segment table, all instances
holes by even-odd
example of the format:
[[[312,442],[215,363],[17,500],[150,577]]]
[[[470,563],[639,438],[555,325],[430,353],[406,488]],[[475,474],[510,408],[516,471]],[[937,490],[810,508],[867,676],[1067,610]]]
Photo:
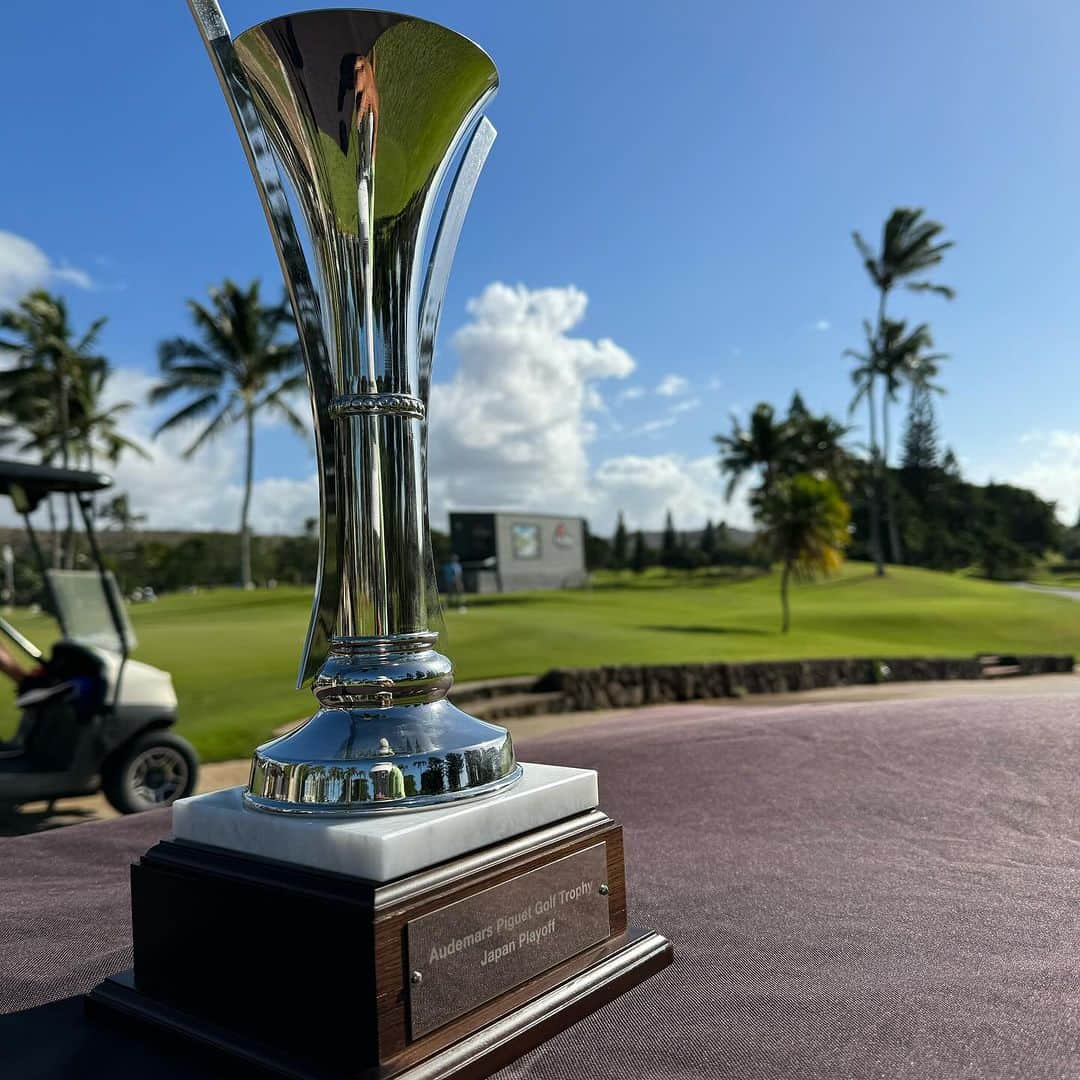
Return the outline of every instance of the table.
[[[631,919],[671,937],[677,953],[673,967],[499,1074],[503,1079],[584,1080],[594,1077],[734,1078],[1015,1077],[1028,1080],[1080,1074],[1080,696],[1026,697],[786,706],[680,705],[638,710],[520,744],[521,758],[599,769],[603,807],[626,826]],[[54,1005],[0,1018],[5,1077],[100,1076],[102,1068],[143,1068],[156,1051],[103,1033],[82,1019],[77,995],[129,962],[127,865],[170,829],[168,811],[0,841],[0,1011]],[[154,1060],[157,1077],[192,1075],[182,1060]]]

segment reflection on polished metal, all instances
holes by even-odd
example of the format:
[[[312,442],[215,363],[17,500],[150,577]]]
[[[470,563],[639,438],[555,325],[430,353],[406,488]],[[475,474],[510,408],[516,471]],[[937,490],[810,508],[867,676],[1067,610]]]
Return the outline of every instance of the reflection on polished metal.
[[[521,777],[508,732],[463,713],[446,699],[453,671],[428,624],[438,605],[428,531],[426,417],[435,335],[452,256],[476,181],[495,135],[481,112],[497,88],[497,69],[473,42],[436,24],[406,16],[374,11],[322,10],[274,18],[232,39],[216,0],[188,0],[236,122],[268,220],[297,320],[311,391],[320,479],[321,515],[320,569],[298,683],[311,679],[320,710],[297,731],[257,748],[246,801],[256,808],[290,813],[335,814],[409,809],[499,791]],[[285,170],[306,227],[315,273],[309,268],[279,166]]]

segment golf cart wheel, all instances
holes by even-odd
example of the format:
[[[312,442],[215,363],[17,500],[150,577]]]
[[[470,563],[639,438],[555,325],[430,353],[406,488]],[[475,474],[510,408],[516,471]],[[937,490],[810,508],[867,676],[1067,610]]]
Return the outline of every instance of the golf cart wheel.
[[[169,806],[177,799],[191,795],[197,781],[198,763],[195,751],[187,741],[171,732],[158,730],[143,733],[122,748],[106,768],[102,786],[103,793],[113,808],[124,815]]]

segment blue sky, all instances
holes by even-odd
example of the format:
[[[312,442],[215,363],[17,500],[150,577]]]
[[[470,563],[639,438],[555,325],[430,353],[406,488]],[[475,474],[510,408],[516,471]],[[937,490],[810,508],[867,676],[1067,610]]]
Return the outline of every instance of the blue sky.
[[[876,239],[884,217],[895,204],[925,206],[957,243],[938,276],[958,289],[956,302],[899,295],[893,311],[930,322],[947,362],[938,419],[969,476],[1033,484],[1074,519],[1080,490],[1079,304],[1080,221],[1075,210],[1080,147],[1075,59],[1080,9],[1065,3],[815,3],[721,4],[417,2],[407,10],[447,24],[482,43],[499,65],[503,85],[489,113],[500,133],[466,223],[444,312],[432,410],[434,507],[526,501],[536,510],[585,511],[602,531],[620,506],[635,524],[654,527],[669,504],[687,528],[709,515],[740,519],[741,505],[725,510],[711,466],[711,436],[760,399],[785,402],[797,387],[815,408],[845,412],[850,392],[845,346],[855,345],[874,298],[849,239],[853,227]],[[42,4],[8,0],[1,46],[0,231],[36,248],[0,243],[0,291],[41,279],[68,295],[77,320],[110,315],[103,342],[127,393],[143,392],[159,338],[185,331],[184,300],[224,277],[261,277],[275,295],[280,281],[264,222],[220,93],[183,1]],[[230,524],[238,460],[229,444],[197,465],[181,466],[166,444],[154,468],[120,473],[159,523]],[[278,427],[261,435],[256,521],[283,528],[309,498],[313,462],[304,444]],[[551,350],[492,359],[483,328],[542,322]],[[264,0],[233,0],[224,7],[234,32],[290,8]],[[221,499],[159,498],[164,467],[187,489],[211,486]],[[560,400],[529,420],[526,406],[547,392]],[[494,434],[477,442],[474,426],[488,417]]]

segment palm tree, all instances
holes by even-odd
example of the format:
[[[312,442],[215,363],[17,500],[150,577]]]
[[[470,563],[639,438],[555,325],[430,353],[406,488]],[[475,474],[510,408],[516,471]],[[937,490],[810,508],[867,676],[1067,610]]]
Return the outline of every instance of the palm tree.
[[[928,325],[923,323],[910,330],[904,321],[885,319],[877,334],[873,333],[868,323],[863,322],[868,345],[865,353],[846,349],[846,354],[857,360],[859,365],[851,372],[856,391],[850,407],[853,411],[865,397],[869,405],[872,453],[881,473],[887,477],[891,441],[889,405],[896,402],[901,386],[906,382],[911,386],[913,395],[920,388],[943,393],[942,389],[931,381],[939,373],[939,361],[947,358],[945,354],[927,352],[934,345]],[[898,561],[903,556],[891,482],[884,486],[893,560]],[[882,429],[881,445],[877,444],[874,404],[874,387],[878,378],[883,382],[881,415]],[[871,509],[873,522],[874,504],[872,500]],[[876,549],[880,552],[880,538]],[[879,562],[878,573],[883,572]]]
[[[781,563],[780,587],[782,611],[782,634],[790,631],[789,583],[792,576],[809,581],[820,575],[830,575],[840,568],[849,536],[850,509],[833,480],[806,474],[799,474],[779,480],[769,492],[761,492],[756,500],[755,515],[761,526],[759,541],[774,559]]]
[[[0,311],[0,329],[13,336],[0,338],[0,353],[12,357],[14,364],[0,373],[0,445],[14,446],[20,453],[35,453],[44,464],[91,465],[96,451],[115,464],[123,452],[131,449],[145,456],[145,451],[119,431],[118,419],[132,407],[130,402],[105,407],[101,402],[109,375],[109,362],[96,351],[97,338],[107,319],[99,317],[79,338],[71,325],[65,301],[43,290],[33,290],[12,309]],[[70,566],[74,557],[74,529],[71,496],[66,496],[67,540],[63,562]],[[48,509],[53,522],[54,562],[60,564],[60,546],[51,502]]]
[[[107,527],[114,528],[126,535],[145,522],[147,518],[145,514],[137,513],[132,510],[129,497],[124,491],[116,494],[101,507],[100,516],[105,523]]]
[[[946,252],[954,243],[940,239],[945,227],[936,221],[925,219],[921,208],[900,207],[893,210],[884,226],[880,250],[875,252],[857,230],[853,234],[853,240],[863,260],[864,266],[879,294],[877,318],[874,330],[866,335],[880,355],[886,352],[887,298],[892,289],[901,283],[913,291],[934,293],[951,300],[956,295],[952,288],[923,279],[911,280],[940,264]],[[887,455],[876,453],[876,438],[871,426],[871,468],[876,477],[871,494],[871,543],[876,552],[880,550],[880,501],[883,488],[891,505],[892,498],[891,482],[887,470]],[[896,515],[889,513],[889,532],[892,560],[900,563],[902,556]],[[887,392],[881,402],[883,430],[887,429],[889,408],[893,400]],[[867,376],[870,384],[866,392],[872,414],[874,407],[874,382],[878,374],[872,370]],[[875,554],[879,574],[884,572],[880,554]]]
[[[15,334],[14,338],[0,338],[0,352],[13,359],[13,365],[0,373],[0,408],[5,418],[3,432],[11,441],[20,433],[29,434],[46,462],[58,460],[65,467],[70,465],[73,413],[78,407],[78,399],[91,372],[105,372],[108,362],[92,350],[106,318],[98,318],[79,339],[75,341],[65,301],[41,289],[30,291],[15,307],[0,312],[0,330]]]
[[[905,378],[910,387],[912,402],[921,393],[944,395],[946,392],[944,387],[934,381],[940,374],[939,362],[949,358],[948,354],[923,352],[921,348],[932,348],[933,341],[928,328],[924,325],[925,332],[919,347],[913,350],[906,358]]]
[[[852,429],[828,414],[816,415],[808,411],[797,396],[801,410],[795,411],[794,404],[789,412],[790,440],[788,474],[802,472],[827,477],[833,480],[841,490],[845,490],[851,481],[852,458],[843,442]]]
[[[182,454],[188,459],[234,424],[243,424],[245,441],[244,490],[239,523],[241,587],[252,586],[249,518],[254,472],[256,415],[265,411],[283,418],[294,430],[304,434],[306,426],[289,403],[288,396],[303,386],[300,348],[293,334],[283,339],[281,332],[292,325],[292,316],[284,303],[267,307],[260,303],[258,279],[243,290],[227,278],[220,287],[211,289],[209,308],[192,299],[187,302],[199,338],[178,337],[161,342],[158,353],[163,380],[150,391],[149,399],[153,405],[182,394],[190,400],[156,428],[154,435],[196,421],[207,421]]]
[[[788,452],[791,436],[791,428],[787,421],[777,421],[773,406],[767,403],[759,403],[753,410],[748,427],[742,428],[736,415],[732,414],[732,429],[730,435],[718,435],[713,438],[720,448],[720,471],[730,477],[724,497],[730,500],[738,484],[748,474],[760,468],[762,475],[762,489],[768,491]]]
[[[913,281],[909,279],[940,264],[946,251],[953,246],[953,242],[938,240],[946,227],[932,220],[923,218],[924,210],[920,208],[899,207],[894,209],[884,225],[880,252],[875,252],[857,230],[853,232],[853,240],[864,262],[864,266],[881,295],[879,306],[879,322],[884,319],[884,303],[889,291],[901,282],[912,291],[933,292],[952,300],[956,294],[950,287],[923,280]]]
[[[125,452],[130,451],[148,461],[151,456],[146,449],[119,430],[119,422],[136,406],[130,401],[121,401],[106,405],[103,400],[110,371],[107,366],[89,371],[81,386],[77,403],[78,407],[73,417],[73,443],[75,455],[80,464],[90,469],[95,468],[97,460],[102,458],[112,466],[116,465]]]
[[[867,341],[867,350],[864,354],[849,348],[843,354],[859,362],[850,374],[857,392],[849,406],[849,413],[853,412],[863,398],[867,401],[869,421],[870,461],[866,492],[870,519],[870,546],[877,576],[885,574],[880,524],[881,515],[879,479],[880,475],[879,463],[880,451],[877,438],[877,416],[875,400],[875,388],[878,372],[877,345],[873,331],[868,321],[864,320],[863,325]]]
[[[147,520],[146,514],[133,512],[128,494],[120,491],[114,495],[99,508],[98,515],[107,528],[115,529],[121,536],[121,548],[118,554],[116,569],[122,588],[126,588],[125,562],[134,556],[131,542],[134,531]]]

